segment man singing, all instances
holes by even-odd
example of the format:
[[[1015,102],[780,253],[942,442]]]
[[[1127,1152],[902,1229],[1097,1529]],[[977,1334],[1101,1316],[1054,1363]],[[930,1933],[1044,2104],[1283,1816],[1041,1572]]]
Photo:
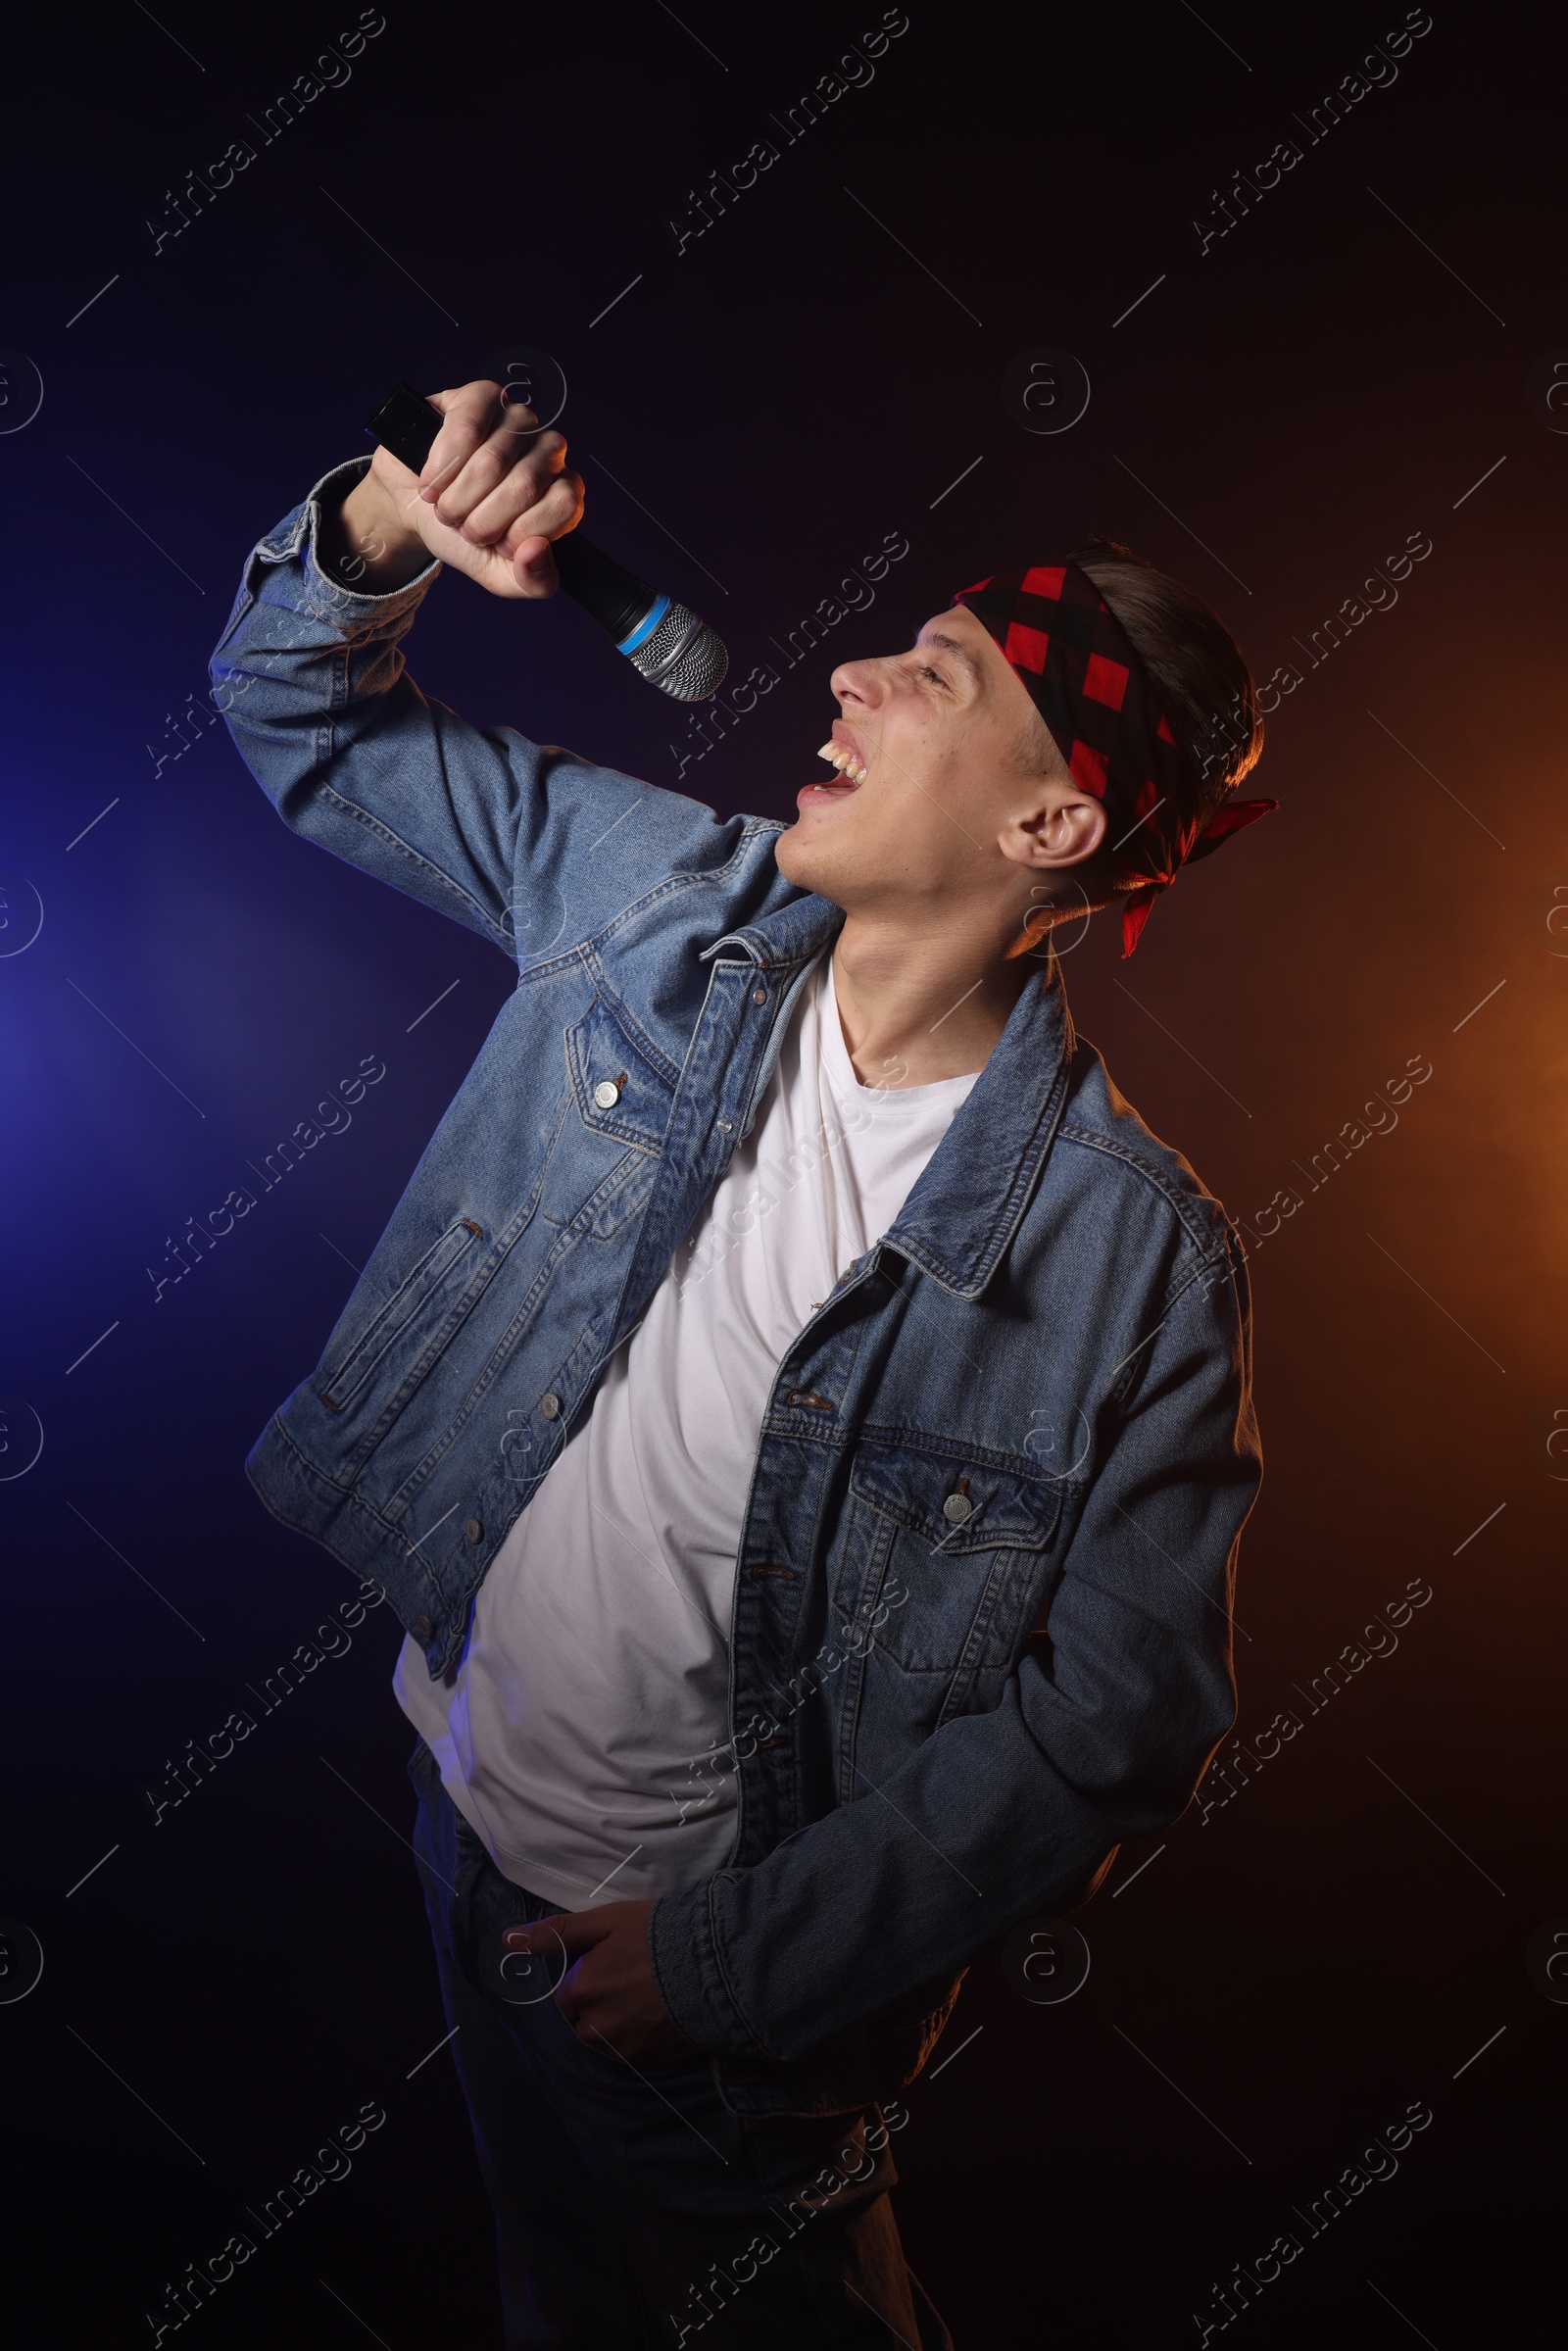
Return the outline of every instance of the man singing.
[[[393,1687],[416,1730],[417,1851],[453,2046],[497,2224],[508,2346],[948,2346],[948,2331],[905,2261],[888,2199],[904,2104],[976,1954],[1085,1900],[1122,1840],[1178,1815],[1234,1716],[1229,1610],[1238,1539],[1258,1486],[1246,1266],[1218,1203],[1137,1117],[1071,1028],[1051,929],[1118,906],[1127,950],[1178,867],[1273,804],[1233,799],[1262,737],[1251,677],[1224,626],[1189,590],[1107,543],[967,586],[903,651],[839,666],[825,776],[802,788],[795,824],[732,817],[426,701],[399,649],[442,563],[505,598],[548,597],[583,494],[561,440],[481,381],[435,397],[443,424],[419,478],[384,449],[333,470],[256,549],[213,669],[239,749],[290,826],[477,931],[514,960],[518,979],[310,1376],[259,1440],[249,1470],[269,1507],[384,1588],[407,1633]]]

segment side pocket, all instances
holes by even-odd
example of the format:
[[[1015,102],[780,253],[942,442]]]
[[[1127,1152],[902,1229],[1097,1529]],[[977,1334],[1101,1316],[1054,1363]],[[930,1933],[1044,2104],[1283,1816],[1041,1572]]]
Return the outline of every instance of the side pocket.
[[[374,1316],[348,1353],[327,1371],[323,1386],[318,1391],[320,1400],[333,1414],[347,1411],[378,1369],[389,1350],[420,1311],[449,1271],[483,1238],[481,1226],[469,1218],[460,1218],[439,1237]]]

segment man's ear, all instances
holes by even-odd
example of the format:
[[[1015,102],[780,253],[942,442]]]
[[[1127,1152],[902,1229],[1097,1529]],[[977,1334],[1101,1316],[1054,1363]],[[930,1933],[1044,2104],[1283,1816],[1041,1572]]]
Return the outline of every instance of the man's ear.
[[[1041,870],[1058,870],[1081,864],[1093,857],[1105,839],[1106,813],[1102,803],[1090,794],[1042,779],[1037,797],[1005,824],[998,840],[1004,855],[1019,864]]]

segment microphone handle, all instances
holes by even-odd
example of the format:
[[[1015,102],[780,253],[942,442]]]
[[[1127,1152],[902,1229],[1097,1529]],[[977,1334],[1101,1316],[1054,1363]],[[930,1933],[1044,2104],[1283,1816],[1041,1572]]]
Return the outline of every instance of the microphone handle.
[[[608,631],[620,653],[631,654],[649,635],[669,605],[667,598],[618,563],[577,530],[551,544],[563,589]]]
[[[552,543],[562,586],[611,635],[620,653],[630,654],[646,641],[668,609],[668,599],[596,547],[578,531]],[[401,382],[368,420],[366,431],[416,473],[420,470],[443,422],[439,413],[413,387]]]

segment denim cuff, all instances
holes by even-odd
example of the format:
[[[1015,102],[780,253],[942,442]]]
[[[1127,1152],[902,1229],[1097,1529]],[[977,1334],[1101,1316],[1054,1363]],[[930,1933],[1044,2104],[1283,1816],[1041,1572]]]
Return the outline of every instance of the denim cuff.
[[[413,580],[386,594],[364,593],[344,584],[324,567],[318,554],[318,534],[324,513],[340,504],[369,469],[370,457],[360,456],[334,466],[318,480],[299,507],[258,544],[256,556],[271,563],[299,560],[306,601],[314,615],[349,638],[413,613],[443,566],[434,557]]]
[[[760,2057],[767,2054],[737,2002],[720,1965],[712,1907],[717,1877],[663,1897],[656,1903],[649,1920],[649,1949],[656,1981],[667,2013],[689,2039],[710,2056]]]

